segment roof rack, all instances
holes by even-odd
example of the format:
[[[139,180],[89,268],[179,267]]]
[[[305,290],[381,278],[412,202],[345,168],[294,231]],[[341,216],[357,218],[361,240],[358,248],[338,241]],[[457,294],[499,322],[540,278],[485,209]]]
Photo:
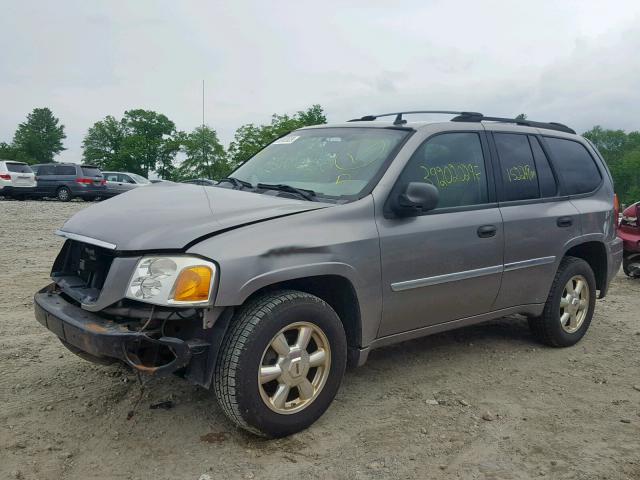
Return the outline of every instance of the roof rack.
[[[442,110],[425,110],[423,111],[406,111],[364,116],[360,118],[349,120],[349,122],[364,121],[373,121],[380,117],[395,116],[393,125],[402,125],[408,122],[402,116],[406,114],[438,114],[457,115],[450,121],[459,122],[474,122],[491,121],[505,123],[511,123],[520,125],[559,131],[572,134],[577,134],[574,130],[563,124],[556,122],[541,122],[524,119],[514,118],[493,117],[485,116],[481,113],[477,112],[446,111]]]

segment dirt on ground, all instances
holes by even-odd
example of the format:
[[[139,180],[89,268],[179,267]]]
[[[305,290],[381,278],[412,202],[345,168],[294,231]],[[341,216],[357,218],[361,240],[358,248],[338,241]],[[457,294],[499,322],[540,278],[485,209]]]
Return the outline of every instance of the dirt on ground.
[[[284,439],[262,440],[237,429],[225,418],[211,391],[190,385],[178,377],[146,380],[142,388],[135,375],[124,368],[92,365],[66,350],[57,338],[34,320],[32,301],[34,292],[49,283],[48,272],[63,241],[52,233],[71,215],[90,204],[82,202],[26,201],[0,201],[0,478],[33,479],[358,479],[381,478],[459,479],[640,479],[640,282],[618,274],[606,299],[600,300],[588,335],[573,348],[551,349],[535,343],[523,318],[511,317],[374,351],[364,367],[348,371],[335,401],[323,417],[308,430]]]

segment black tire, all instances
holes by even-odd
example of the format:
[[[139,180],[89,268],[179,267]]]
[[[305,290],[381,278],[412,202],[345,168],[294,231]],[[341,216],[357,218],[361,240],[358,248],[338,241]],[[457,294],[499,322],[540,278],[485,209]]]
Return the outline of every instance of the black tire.
[[[541,316],[529,319],[529,326],[533,334],[540,342],[553,347],[567,347],[576,344],[586,334],[592,319],[595,307],[596,293],[595,276],[589,264],[580,258],[572,257],[565,257],[561,262],[550,290],[543,312]],[[588,309],[585,317],[580,326],[576,331],[569,333],[562,327],[560,319],[560,302],[567,282],[576,275],[582,276],[586,281],[589,290]]]
[[[251,300],[237,312],[225,337],[219,354],[214,377],[215,394],[224,412],[236,425],[257,435],[274,438],[286,436],[307,428],[323,414],[332,402],[337,392],[345,370],[347,354],[346,336],[341,321],[333,309],[318,297],[303,292],[291,290],[282,290],[268,293]],[[324,385],[313,400],[303,409],[295,413],[283,414],[270,409],[262,398],[257,380],[263,354],[273,338],[280,330],[302,319],[320,328],[326,337],[331,351],[329,372]]]
[[[640,253],[633,253],[629,254],[625,254],[623,258],[623,270],[626,275],[632,278],[636,278],[640,277],[640,267],[636,266],[640,264]]]
[[[68,187],[62,186],[56,191],[56,197],[59,201],[63,202],[67,202],[71,200],[73,197]]]

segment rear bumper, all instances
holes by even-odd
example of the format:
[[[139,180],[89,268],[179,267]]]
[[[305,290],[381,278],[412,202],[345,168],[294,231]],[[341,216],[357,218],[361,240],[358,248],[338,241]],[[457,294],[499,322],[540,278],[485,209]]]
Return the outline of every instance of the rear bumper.
[[[618,238],[622,241],[624,250],[626,252],[640,252],[640,232],[637,233],[624,231],[623,229],[618,229]]]
[[[56,288],[54,283],[36,293],[34,298],[35,318],[44,326],[65,342],[98,359],[104,358],[121,360],[140,372],[158,376],[168,375],[188,365],[192,356],[192,350],[207,346],[199,340],[187,341],[172,337],[153,338],[143,332],[130,330],[127,326],[103,318],[85,310],[66,300]],[[164,348],[171,352],[174,359],[159,365],[149,365],[142,362],[136,352],[145,348]]]
[[[9,195],[13,194],[20,195],[28,195],[34,193],[36,186],[22,186],[6,185],[4,186],[0,186],[0,195]]]
[[[98,196],[102,197],[107,195],[107,190],[105,186],[93,186],[90,185],[86,186],[79,186],[71,189],[73,195],[77,197],[98,197]]]

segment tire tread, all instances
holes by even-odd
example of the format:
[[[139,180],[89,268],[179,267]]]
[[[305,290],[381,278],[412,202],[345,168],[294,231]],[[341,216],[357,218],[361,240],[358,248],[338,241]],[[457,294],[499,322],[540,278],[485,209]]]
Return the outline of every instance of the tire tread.
[[[293,290],[278,290],[258,296],[242,306],[225,337],[216,366],[216,370],[214,378],[214,388],[215,394],[225,414],[238,426],[260,436],[267,436],[266,434],[248,423],[243,417],[238,403],[235,380],[241,357],[254,330],[272,311],[282,304],[302,300],[307,301],[311,300],[328,307],[326,303],[318,297],[304,292]]]

